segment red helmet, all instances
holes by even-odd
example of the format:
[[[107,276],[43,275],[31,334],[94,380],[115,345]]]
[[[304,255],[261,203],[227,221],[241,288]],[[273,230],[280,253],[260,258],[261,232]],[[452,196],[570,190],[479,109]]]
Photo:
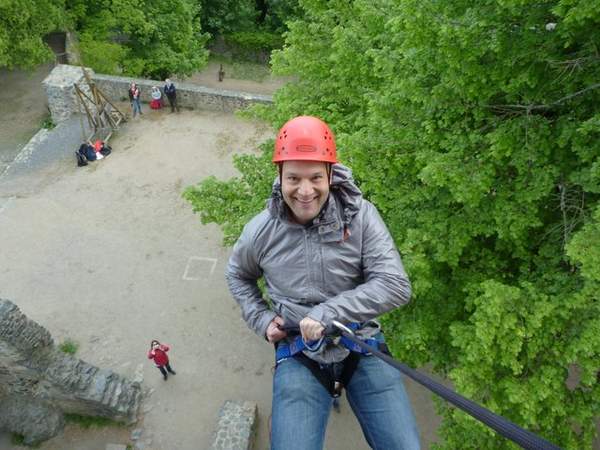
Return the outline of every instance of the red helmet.
[[[327,163],[336,163],[336,149],[335,138],[332,132],[326,123],[316,117],[308,116],[299,116],[288,121],[280,130],[276,139],[274,152],[272,161],[275,163],[293,160],[326,162]]]

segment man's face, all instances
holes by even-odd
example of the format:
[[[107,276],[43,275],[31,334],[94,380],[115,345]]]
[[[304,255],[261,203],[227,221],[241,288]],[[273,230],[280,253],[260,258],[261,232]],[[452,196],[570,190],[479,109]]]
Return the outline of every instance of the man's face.
[[[317,216],[328,197],[329,191],[329,182],[327,174],[326,163],[307,161],[287,161],[283,163],[282,172],[281,187],[284,200],[290,209],[293,215],[293,219],[298,223],[305,224],[309,222]]]

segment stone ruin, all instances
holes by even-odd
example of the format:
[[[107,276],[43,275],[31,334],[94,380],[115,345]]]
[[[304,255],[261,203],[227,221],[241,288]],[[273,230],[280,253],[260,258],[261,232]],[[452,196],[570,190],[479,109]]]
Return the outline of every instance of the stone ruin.
[[[0,298],[0,428],[23,436],[25,445],[35,444],[57,435],[64,427],[64,414],[73,414],[102,417],[126,423],[135,423],[142,398],[142,389],[139,382],[132,381],[108,369],[101,369],[60,351],[55,345],[50,333],[44,328],[26,317],[14,303]]]

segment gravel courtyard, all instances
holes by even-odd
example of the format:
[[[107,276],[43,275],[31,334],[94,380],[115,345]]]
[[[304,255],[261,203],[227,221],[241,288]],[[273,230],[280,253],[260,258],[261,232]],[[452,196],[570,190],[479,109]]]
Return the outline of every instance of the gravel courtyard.
[[[161,450],[208,449],[220,406],[226,399],[256,400],[260,411],[257,449],[268,448],[267,420],[270,409],[270,383],[273,360],[272,348],[246,329],[222,277],[229,251],[221,245],[221,233],[215,225],[203,226],[180,195],[184,188],[211,174],[224,179],[236,175],[230,161],[233,152],[251,152],[273,132],[263,124],[243,121],[230,114],[185,111],[179,114],[147,110],[142,118],[126,123],[111,142],[114,152],[107,159],[77,169],[74,159],[63,160],[44,170],[38,169],[6,184],[0,179],[0,296],[15,302],[28,316],[48,328],[58,342],[69,337],[80,344],[79,357],[131,377],[142,364],[145,385],[154,391],[145,404],[143,421],[135,427],[84,431],[70,424],[64,434],[40,446],[44,450],[103,450],[107,443],[127,443],[132,429],[141,426],[143,448]],[[331,413],[327,449],[367,449],[357,423],[344,399],[341,414]],[[152,338],[169,343],[177,376],[165,383],[144,355]],[[410,386],[426,443],[433,435],[428,426],[434,413],[428,395],[420,388]],[[7,435],[0,435],[0,448],[11,448]]]

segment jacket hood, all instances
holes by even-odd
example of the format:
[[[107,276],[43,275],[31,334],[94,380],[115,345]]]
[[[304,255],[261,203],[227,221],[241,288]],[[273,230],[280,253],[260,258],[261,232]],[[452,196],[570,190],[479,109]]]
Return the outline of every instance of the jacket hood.
[[[339,217],[345,226],[349,225],[354,217],[359,211],[362,200],[362,193],[356,185],[353,178],[351,169],[341,164],[332,164],[332,180],[329,198],[319,216],[320,221],[331,219],[335,216]],[[289,223],[286,206],[282,196],[281,185],[278,175],[273,183],[271,196],[267,202],[267,208],[272,217],[275,217]],[[340,203],[341,208],[338,214],[338,202]],[[333,201],[333,196],[338,201]]]

